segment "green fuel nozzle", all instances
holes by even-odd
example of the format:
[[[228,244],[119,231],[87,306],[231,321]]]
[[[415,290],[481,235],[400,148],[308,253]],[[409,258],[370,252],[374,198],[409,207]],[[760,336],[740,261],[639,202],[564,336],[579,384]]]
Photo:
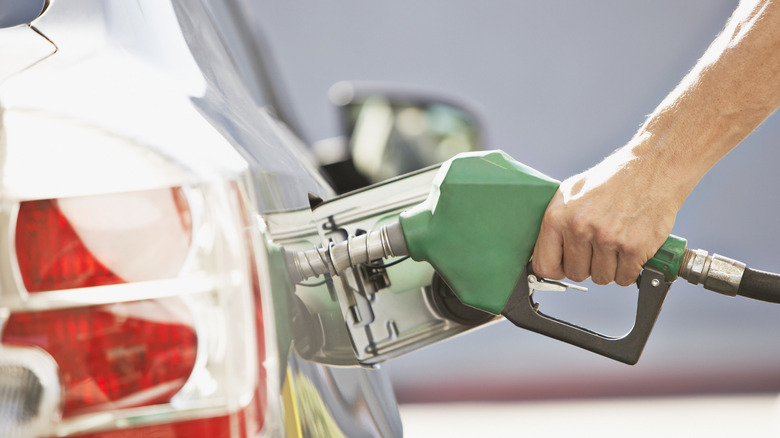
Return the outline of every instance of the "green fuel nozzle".
[[[546,208],[559,186],[558,181],[516,161],[501,151],[462,154],[444,164],[434,181],[431,193],[426,201],[401,215],[400,222],[410,256],[415,260],[429,262],[463,303],[499,315],[531,256]]]
[[[426,201],[401,215],[399,223],[322,248],[288,254],[288,264],[294,283],[319,274],[335,275],[350,266],[389,256],[409,255],[413,260],[429,262],[463,303],[498,315],[531,255],[545,209],[560,183],[514,160],[502,151],[462,153],[443,164],[434,181],[431,192]]]
[[[460,301],[469,306],[505,317],[516,325],[630,364],[637,363],[670,286],[679,276],[714,291],[733,296],[738,294],[767,301],[780,302],[780,275],[746,269],[744,264],[715,254],[711,256],[705,251],[687,249],[687,240],[671,235],[647,264],[637,283],[639,290],[637,313],[633,330],[621,338],[608,337],[544,314],[533,300],[533,292],[551,285],[527,270],[546,208],[559,186],[558,181],[518,162],[502,151],[462,153],[443,164],[436,177],[426,201],[402,213],[398,222],[360,236],[350,237],[346,241],[313,250],[287,253],[288,270],[295,282],[320,274],[336,275],[348,267],[391,256],[409,255],[413,260],[429,262]]]

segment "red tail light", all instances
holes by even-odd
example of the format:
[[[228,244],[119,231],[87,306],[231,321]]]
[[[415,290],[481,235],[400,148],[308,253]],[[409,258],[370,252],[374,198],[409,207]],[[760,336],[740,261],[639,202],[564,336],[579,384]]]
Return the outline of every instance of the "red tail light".
[[[55,200],[40,200],[24,202],[20,205],[15,236],[15,247],[22,279],[28,292],[40,292],[123,283],[127,281],[151,280],[176,276],[188,253],[192,235],[191,213],[182,189],[176,188]],[[159,238],[165,243],[165,251],[160,251]]]
[[[29,422],[22,416],[9,420],[11,429],[5,429],[0,419],[0,436],[7,430],[21,430],[21,435],[94,436],[205,436],[226,437],[255,435],[263,426],[265,411],[265,351],[257,272],[251,242],[251,221],[238,184],[215,183],[197,188],[180,188],[20,202],[13,231],[19,291],[0,290],[0,310],[9,302],[10,314],[4,324],[0,315],[0,395],[3,391],[3,346],[19,350],[14,370],[29,370],[30,376],[60,375],[54,398],[62,404],[45,419],[45,411]],[[44,397],[30,397],[13,402],[26,406],[32,400],[52,400]]]
[[[28,292],[36,292],[123,283],[122,279],[102,265],[84,246],[68,221],[59,210],[55,200],[40,200],[21,203],[20,207],[15,238],[19,267],[24,284]]]
[[[2,343],[30,346],[35,345],[47,351],[60,366],[65,395],[63,417],[96,410],[149,405],[168,402],[182,387],[193,370],[197,351],[197,339],[190,316],[180,310],[183,302],[174,298],[163,300],[154,300],[77,308],[12,314],[2,335]]]

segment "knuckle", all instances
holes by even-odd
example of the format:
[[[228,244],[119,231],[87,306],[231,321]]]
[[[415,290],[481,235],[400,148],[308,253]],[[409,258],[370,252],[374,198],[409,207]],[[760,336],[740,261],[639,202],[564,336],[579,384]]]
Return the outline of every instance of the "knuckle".
[[[636,276],[618,277],[615,280],[616,284],[617,284],[624,287],[632,285],[636,280],[638,276],[639,272],[638,271]]]
[[[595,234],[594,239],[594,244],[600,248],[607,250],[617,250],[620,244],[617,232],[612,227],[608,227],[599,229]]]
[[[642,268],[641,263],[634,261],[633,262],[627,263],[625,265],[616,275],[615,281],[618,285],[623,286],[628,286],[633,284],[637,279],[640,273]]]
[[[555,206],[551,204],[546,211],[543,219],[543,223],[552,227],[557,228],[566,223],[566,213],[565,209]]]
[[[581,271],[573,271],[571,272],[566,272],[566,277],[575,282],[582,282],[586,280],[589,276],[589,274]]]
[[[539,276],[546,278],[554,279],[558,279],[562,277],[561,270],[559,266],[553,266],[541,263],[542,262],[532,262],[532,268],[534,273]]]
[[[548,272],[548,267],[535,259],[533,260],[532,261],[532,268],[534,273],[543,276]]]
[[[636,259],[643,251],[644,246],[642,242],[637,241],[633,240],[628,240],[617,243],[617,248],[619,253],[629,259]]]
[[[583,216],[578,216],[573,218],[571,222],[569,227],[573,236],[577,239],[588,240],[592,237],[592,233],[593,227],[591,220]]]

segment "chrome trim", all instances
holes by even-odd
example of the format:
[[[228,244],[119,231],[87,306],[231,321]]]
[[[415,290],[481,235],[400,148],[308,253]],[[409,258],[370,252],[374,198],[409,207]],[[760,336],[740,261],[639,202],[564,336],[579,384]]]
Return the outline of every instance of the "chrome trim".
[[[162,298],[176,296],[184,296],[208,293],[214,291],[216,286],[212,278],[204,273],[180,278],[148,281],[52,291],[27,294],[27,299],[16,302],[2,299],[0,303],[12,311],[25,311],[48,310],[136,301]]]

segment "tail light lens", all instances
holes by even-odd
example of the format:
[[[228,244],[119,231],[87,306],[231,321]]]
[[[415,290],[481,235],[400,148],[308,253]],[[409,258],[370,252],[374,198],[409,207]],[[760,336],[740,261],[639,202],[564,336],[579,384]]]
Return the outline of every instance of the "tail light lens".
[[[48,352],[60,367],[65,396],[62,416],[66,418],[81,413],[111,409],[165,403],[183,387],[193,370],[197,351],[197,337],[189,314],[176,310],[184,304],[177,298],[163,299],[34,312],[20,312],[11,314],[2,338],[4,344],[37,346]]]
[[[20,205],[15,236],[15,246],[20,271],[26,290],[30,293],[123,283],[127,281],[151,280],[176,277],[189,251],[192,235],[192,217],[182,188],[176,188],[118,194],[81,197],[58,200],[49,199],[24,202]],[[165,242],[164,252],[160,250],[159,242]]]
[[[13,230],[18,291],[0,291],[0,307],[12,308],[0,335],[0,374],[3,370],[2,347],[43,351],[59,376],[59,387],[42,389],[62,393],[55,417],[61,418],[43,429],[15,428],[29,435],[86,436],[193,436],[208,431],[208,436],[250,436],[262,428],[265,402],[264,344],[257,271],[248,233],[249,214],[237,183],[212,183],[194,188],[174,188],[72,198],[21,201]]]

